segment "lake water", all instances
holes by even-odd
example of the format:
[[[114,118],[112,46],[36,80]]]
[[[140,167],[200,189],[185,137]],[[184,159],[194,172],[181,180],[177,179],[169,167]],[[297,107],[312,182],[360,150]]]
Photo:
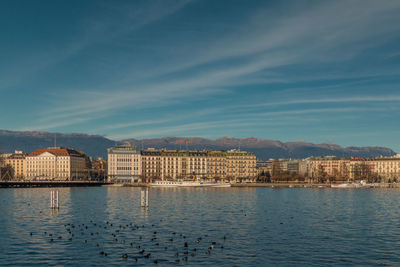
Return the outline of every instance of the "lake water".
[[[288,188],[283,189],[261,188],[180,188],[150,189],[150,208],[144,211],[140,206],[140,188],[118,187],[100,187],[96,188],[58,188],[60,196],[60,211],[50,210],[50,188],[14,189],[0,189],[0,265],[102,265],[176,265],[251,266],[274,265],[286,266],[311,265],[400,265],[400,191],[395,189],[363,189],[355,190]]]

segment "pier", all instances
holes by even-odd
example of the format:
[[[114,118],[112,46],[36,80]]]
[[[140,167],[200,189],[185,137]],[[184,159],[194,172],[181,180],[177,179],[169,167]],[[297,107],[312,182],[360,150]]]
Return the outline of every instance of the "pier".
[[[0,188],[21,188],[42,187],[89,187],[98,186],[109,185],[110,183],[91,181],[1,181],[0,184]]]

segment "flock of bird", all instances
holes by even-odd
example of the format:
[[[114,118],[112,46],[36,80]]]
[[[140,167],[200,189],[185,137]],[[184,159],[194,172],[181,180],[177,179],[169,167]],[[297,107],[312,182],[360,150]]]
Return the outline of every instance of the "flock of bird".
[[[132,222],[122,225],[107,221],[103,222],[95,222],[91,220],[89,223],[74,224],[70,223],[65,224],[60,227],[64,230],[60,233],[43,232],[43,235],[49,243],[53,244],[60,241],[65,242],[79,242],[84,246],[93,246],[94,251],[98,251],[97,257],[120,257],[121,260],[129,260],[135,262],[145,261],[146,265],[151,262],[155,264],[171,262],[176,263],[186,263],[194,260],[198,257],[208,256],[212,254],[223,253],[225,244],[227,239],[227,235],[213,236],[205,235],[193,237],[182,233],[175,232],[171,232],[161,229],[154,224],[144,225],[145,224],[138,225]],[[30,232],[31,236],[38,234]],[[164,221],[161,218],[160,222]]]

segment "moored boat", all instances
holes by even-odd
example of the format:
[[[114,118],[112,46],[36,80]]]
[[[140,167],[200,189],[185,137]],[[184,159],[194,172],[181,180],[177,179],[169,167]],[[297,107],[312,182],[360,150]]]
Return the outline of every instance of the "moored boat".
[[[181,180],[173,181],[163,180],[165,181],[159,180],[155,180],[148,184],[151,187],[230,187],[231,185],[230,183],[226,183],[206,182],[197,180],[195,181],[189,181]]]
[[[331,188],[369,188],[374,186],[371,184],[369,184],[364,181],[360,181],[359,183],[349,183],[335,184],[331,184]]]

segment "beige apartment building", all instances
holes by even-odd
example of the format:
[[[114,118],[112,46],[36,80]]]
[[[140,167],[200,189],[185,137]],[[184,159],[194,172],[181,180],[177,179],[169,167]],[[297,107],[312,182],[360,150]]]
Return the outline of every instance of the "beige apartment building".
[[[346,158],[325,157],[321,158],[315,158],[311,160],[312,166],[309,173],[308,172],[309,177],[316,177],[324,173],[328,176],[346,178],[353,180],[375,178],[373,177],[379,178],[384,182],[396,180],[396,181],[400,181],[400,157],[385,157],[372,159],[358,158]]]
[[[144,180],[155,179],[169,180],[184,179],[196,179],[198,178],[218,180],[223,179],[250,178],[252,179],[256,177],[256,157],[251,153],[236,150],[226,151],[195,151],[163,150],[148,149],[141,152],[142,160],[142,177]]]
[[[142,176],[142,181],[147,181],[151,179],[163,179],[162,175],[161,164],[161,151],[150,148],[141,152],[142,167],[142,171],[141,178]]]
[[[17,180],[25,179],[26,175],[26,159],[25,161],[26,154],[21,151],[14,151],[16,152],[12,154],[5,158],[5,165],[10,165],[13,171],[13,175],[14,179],[19,179]]]
[[[256,156],[252,153],[236,150],[230,150],[226,152],[226,175],[228,179],[238,179],[236,178],[245,179],[255,179],[257,175],[256,162]]]
[[[126,183],[137,181],[142,173],[142,158],[140,152],[130,145],[123,145],[117,146],[108,149],[108,181],[111,182],[128,182]]]
[[[193,177],[191,178],[209,178],[207,165],[208,167],[208,152],[206,151],[188,151],[188,154],[186,158],[187,166],[186,175],[191,176]]]
[[[207,152],[203,151],[189,151],[167,150],[164,149],[160,150],[156,150],[151,148],[141,152],[142,160],[142,176],[144,180],[153,179],[171,180],[182,179],[207,178]]]
[[[88,174],[88,170],[86,168],[86,162],[84,154],[72,149],[55,147],[55,148],[38,149],[26,156],[26,179],[31,180],[78,180],[87,178]]]
[[[224,180],[227,176],[227,170],[226,165],[227,167],[227,161],[226,152],[220,151],[209,151],[208,154],[207,171],[209,179],[210,178],[219,179]]]
[[[310,177],[314,177],[325,174],[325,175],[335,177],[349,177],[351,174],[351,167],[350,160],[348,159],[344,159],[333,157],[329,157],[325,158],[317,158],[312,160],[312,165],[311,169],[308,170],[312,173],[308,173]]]
[[[389,158],[378,158],[374,160],[374,167],[373,171],[379,176],[385,179],[383,180],[387,182],[390,178],[391,181],[395,180],[399,182],[400,182],[400,157],[393,157]]]

